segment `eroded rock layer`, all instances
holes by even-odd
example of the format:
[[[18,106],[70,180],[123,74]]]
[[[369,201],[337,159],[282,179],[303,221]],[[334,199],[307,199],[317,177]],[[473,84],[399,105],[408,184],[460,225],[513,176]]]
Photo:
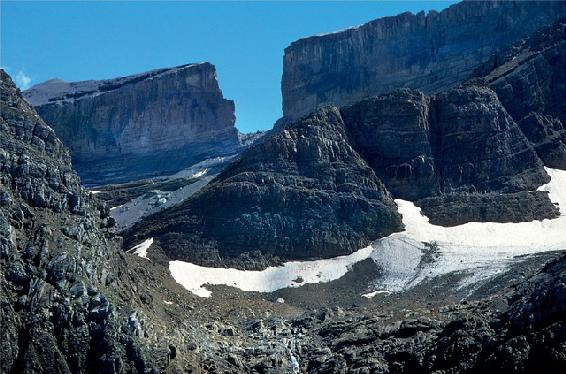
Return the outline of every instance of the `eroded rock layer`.
[[[152,215],[124,233],[128,246],[150,237],[154,237],[169,256],[205,265],[231,264],[240,267],[264,267],[281,260],[323,258],[346,254],[363,247],[372,240],[402,229],[388,190],[397,198],[413,200],[435,197],[423,203],[433,222],[449,226],[470,221],[487,221],[512,222],[556,217],[558,213],[545,192],[528,194],[550,180],[541,161],[527,139],[489,88],[469,85],[428,97],[417,91],[403,90],[365,100],[347,108],[325,107],[287,126],[245,152],[214,181],[183,204]],[[452,209],[441,209],[444,199]],[[461,214],[469,202],[474,207]],[[471,198],[471,193],[482,197]]]
[[[421,12],[415,15],[409,12],[393,17],[380,18],[363,25],[334,33],[300,39],[286,48],[283,63],[282,91],[284,116],[294,118],[309,112],[319,106],[331,104],[342,106],[401,87],[416,88],[428,93],[437,92],[467,80],[478,66],[489,60],[492,54],[516,40],[526,36],[543,26],[549,25],[566,14],[565,2],[521,1],[464,1],[440,12],[432,11],[427,14]]]
[[[70,150],[74,165],[85,184],[96,184],[126,181],[175,171],[208,157],[235,152],[239,144],[237,131],[235,127],[234,103],[223,98],[217,79],[214,66],[208,63],[190,64],[168,69],[160,69],[132,76],[100,81],[88,81],[69,83],[59,80],[51,80],[33,87],[25,92],[25,97],[36,109],[38,113],[55,131],[57,135]]]
[[[566,169],[566,103],[564,99],[566,88],[566,20],[563,19],[557,23],[542,29],[531,36],[518,42],[503,53],[494,55],[485,68],[492,69],[482,79],[496,92],[501,102],[519,125],[524,133],[534,146],[539,156],[548,167]]]
[[[441,193],[498,191],[503,192],[513,192],[533,189],[548,181],[540,161],[518,126],[505,110],[492,90],[479,86],[458,87],[428,98],[418,91],[404,89],[365,100],[341,110],[352,145],[375,171],[395,197],[412,200]]]
[[[132,228],[125,236],[131,243],[150,236],[154,237],[170,257],[208,265],[229,263],[241,267],[263,267],[278,260],[324,258],[350,253],[365,246],[375,239],[402,229],[401,219],[390,195],[370,167],[348,143],[345,127],[338,108],[329,107],[317,111],[246,151],[213,182],[200,193],[183,204],[152,216]]]

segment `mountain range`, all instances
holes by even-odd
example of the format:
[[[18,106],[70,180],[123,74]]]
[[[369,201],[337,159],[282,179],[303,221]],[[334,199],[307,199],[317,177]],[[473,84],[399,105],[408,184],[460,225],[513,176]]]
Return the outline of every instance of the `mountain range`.
[[[235,129],[234,102],[223,98],[212,63],[190,64],[102,81],[65,82],[56,78],[21,92],[6,73],[0,69],[0,373],[282,373],[290,371],[291,356],[298,360],[300,373],[427,373],[562,372],[566,367],[566,23],[564,2],[465,1],[442,11],[382,18],[354,28],[298,40],[284,50],[282,87],[284,115],[268,133],[242,135]]]

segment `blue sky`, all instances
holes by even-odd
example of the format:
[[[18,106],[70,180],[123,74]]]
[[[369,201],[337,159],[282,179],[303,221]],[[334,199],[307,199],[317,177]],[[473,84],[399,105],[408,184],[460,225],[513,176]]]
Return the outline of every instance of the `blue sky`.
[[[21,88],[56,77],[69,81],[109,78],[132,74],[155,68],[174,66],[191,62],[208,61],[216,65],[221,88],[226,98],[236,100],[237,127],[244,132],[271,128],[276,119],[281,116],[281,94],[280,89],[283,49],[298,38],[336,30],[363,23],[379,17],[398,14],[407,11],[417,12],[421,10],[442,9],[457,1],[431,1],[337,2],[92,2],[24,2],[0,0],[1,14],[1,45],[0,64],[14,77]]]

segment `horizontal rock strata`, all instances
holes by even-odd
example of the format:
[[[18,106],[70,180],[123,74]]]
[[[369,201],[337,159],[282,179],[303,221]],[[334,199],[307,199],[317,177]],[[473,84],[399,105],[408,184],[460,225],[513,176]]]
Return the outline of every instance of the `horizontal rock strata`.
[[[285,49],[283,61],[282,93],[284,116],[294,119],[320,106],[331,104],[342,106],[401,87],[420,89],[426,93],[434,93],[453,86],[470,78],[475,68],[489,60],[491,55],[514,41],[526,36],[543,26],[550,24],[566,14],[565,2],[505,1],[464,1],[439,12],[431,11],[427,14],[421,12],[415,15],[409,12],[393,17],[381,18],[347,30],[297,40]]]
[[[238,134],[235,128],[234,102],[223,98],[217,79],[214,66],[208,63],[201,63],[156,70],[132,76],[99,81],[88,81],[69,83],[59,80],[52,80],[32,87],[23,94],[36,109],[38,113],[55,131],[57,135],[70,150],[73,162],[85,184],[98,184],[112,182],[120,182],[173,172],[208,157],[236,152],[239,146]]]

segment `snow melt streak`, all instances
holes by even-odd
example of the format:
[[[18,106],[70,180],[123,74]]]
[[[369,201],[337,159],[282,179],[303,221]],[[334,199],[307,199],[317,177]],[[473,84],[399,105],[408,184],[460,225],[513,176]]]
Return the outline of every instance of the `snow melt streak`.
[[[126,252],[130,253],[134,253],[140,257],[147,259],[147,252],[149,248],[153,243],[153,238],[149,238],[143,242],[133,247],[126,251]]]

